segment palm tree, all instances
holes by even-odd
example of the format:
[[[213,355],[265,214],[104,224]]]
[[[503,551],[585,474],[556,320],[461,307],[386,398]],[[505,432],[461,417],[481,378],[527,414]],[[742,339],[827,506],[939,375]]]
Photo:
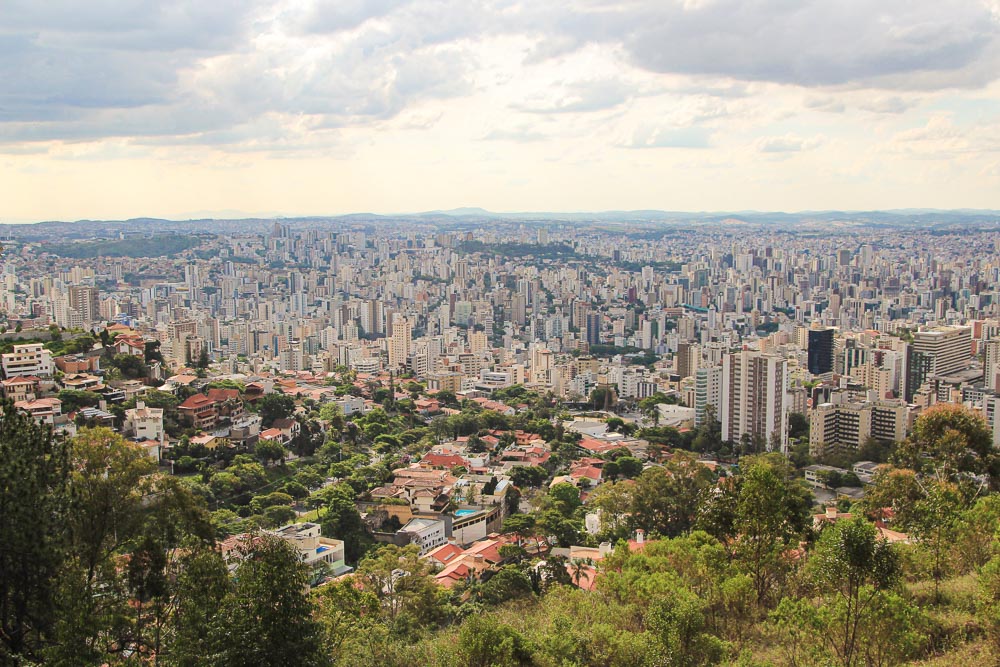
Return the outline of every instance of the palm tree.
[[[580,581],[586,573],[588,569],[594,565],[594,560],[591,558],[580,558],[570,561],[570,571],[573,582],[577,587],[580,587]]]

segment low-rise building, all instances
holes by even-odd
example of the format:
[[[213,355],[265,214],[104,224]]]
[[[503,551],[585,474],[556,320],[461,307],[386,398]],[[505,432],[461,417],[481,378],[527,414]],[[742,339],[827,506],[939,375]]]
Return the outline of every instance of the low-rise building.
[[[32,375],[47,378],[52,376],[54,367],[52,355],[41,343],[15,344],[12,352],[3,354],[0,358],[4,377],[9,378]]]
[[[321,527],[315,523],[308,522],[288,525],[273,531],[273,534],[294,546],[298,551],[303,563],[309,567],[315,569],[320,566],[331,574],[338,575],[349,572],[353,569],[345,565],[345,549],[343,540],[324,537],[321,534]]]
[[[128,434],[139,440],[147,440],[156,441],[162,444],[164,436],[163,409],[148,407],[141,401],[137,401],[136,407],[125,411],[125,422],[123,430]]]

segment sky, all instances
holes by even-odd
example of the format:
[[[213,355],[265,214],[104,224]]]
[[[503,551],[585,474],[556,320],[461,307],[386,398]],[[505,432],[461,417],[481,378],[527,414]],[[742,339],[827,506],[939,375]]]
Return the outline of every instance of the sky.
[[[1000,209],[1000,0],[536,0],[528,3],[503,0],[88,0],[0,0],[0,222],[151,217],[174,218],[412,212],[474,206],[496,211],[702,210],[864,210],[911,207]]]

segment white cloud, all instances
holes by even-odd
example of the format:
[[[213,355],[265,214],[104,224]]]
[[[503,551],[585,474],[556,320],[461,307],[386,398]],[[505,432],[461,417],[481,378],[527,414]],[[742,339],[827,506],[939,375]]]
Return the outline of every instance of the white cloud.
[[[803,137],[790,134],[781,136],[764,137],[755,142],[755,148],[758,152],[767,153],[787,153],[809,151],[817,148],[822,145],[824,141],[824,137]]]

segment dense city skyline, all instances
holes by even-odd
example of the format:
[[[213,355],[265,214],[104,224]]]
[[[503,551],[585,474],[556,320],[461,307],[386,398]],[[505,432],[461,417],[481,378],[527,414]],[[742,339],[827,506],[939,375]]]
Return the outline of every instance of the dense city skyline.
[[[0,35],[12,48],[0,49],[0,172],[4,186],[3,221],[94,218],[334,215],[357,211],[400,212],[479,206],[493,210],[866,210],[907,207],[1000,208],[1000,82],[1000,9],[995,2],[801,3],[793,12],[781,3],[688,2],[555,2],[536,7],[514,3],[401,1],[370,3],[179,3],[167,8],[137,0],[128,4],[7,3]]]

